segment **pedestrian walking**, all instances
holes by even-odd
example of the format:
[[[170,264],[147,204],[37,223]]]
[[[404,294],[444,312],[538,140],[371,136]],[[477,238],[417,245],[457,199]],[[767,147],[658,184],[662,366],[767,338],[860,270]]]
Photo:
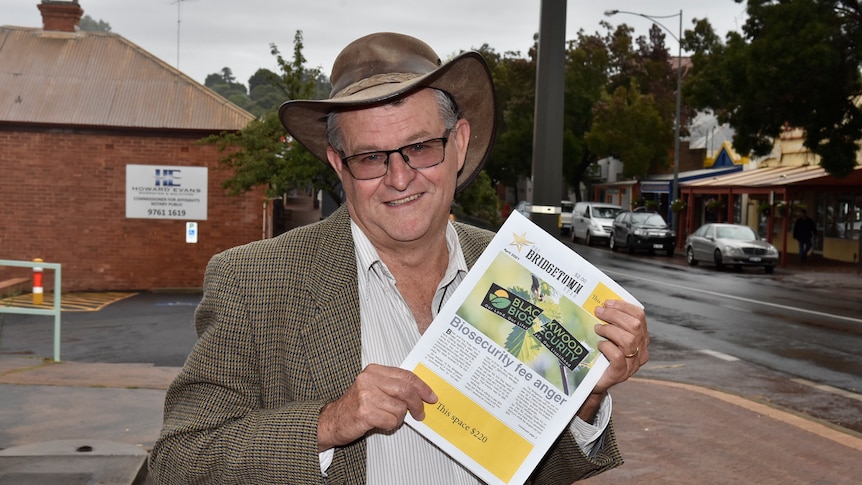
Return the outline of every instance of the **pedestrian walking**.
[[[793,230],[793,237],[797,240],[799,247],[799,258],[801,262],[805,261],[813,245],[813,239],[816,233],[816,222],[808,216],[806,209],[801,209],[798,217],[794,223]]]

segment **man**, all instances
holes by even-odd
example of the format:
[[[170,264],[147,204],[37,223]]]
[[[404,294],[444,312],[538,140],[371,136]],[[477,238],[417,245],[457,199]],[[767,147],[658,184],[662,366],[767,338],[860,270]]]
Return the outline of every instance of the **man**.
[[[326,220],[215,255],[206,271],[203,297],[195,316],[199,340],[166,396],[164,428],[149,461],[156,483],[399,483],[476,484],[477,479],[403,423],[406,413],[423,420],[425,404],[437,402],[433,390],[411,372],[398,367],[494,234],[449,220],[449,209],[455,193],[472,181],[489,153],[494,131],[494,91],[487,65],[478,53],[465,53],[443,66],[431,47],[414,38],[390,32],[362,37],[346,47],[333,64],[331,99],[320,101],[289,101],[280,108],[281,121],[294,138],[339,173],[347,203]],[[568,483],[622,463],[609,419],[611,403],[606,390],[631,376],[648,358],[648,336],[643,311],[625,302],[610,302],[596,314],[609,323],[596,331],[608,339],[599,345],[612,364],[569,426],[532,476],[535,483]]]
[[[799,216],[794,223],[793,230],[793,237],[798,241],[799,249],[799,257],[801,262],[805,261],[808,254],[812,248],[813,238],[816,231],[816,225],[813,219],[808,216],[806,209],[801,209]]]

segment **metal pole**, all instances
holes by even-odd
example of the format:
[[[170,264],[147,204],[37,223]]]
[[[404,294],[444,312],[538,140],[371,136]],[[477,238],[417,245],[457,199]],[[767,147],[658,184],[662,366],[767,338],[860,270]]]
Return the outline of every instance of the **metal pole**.
[[[538,225],[551,234],[556,234],[559,230],[558,225],[560,210],[560,200],[563,187],[562,167],[563,145],[565,40],[566,0],[542,0],[541,7],[535,100],[532,172],[533,185],[532,210],[531,218]]]
[[[55,362],[60,362],[61,338],[62,293],[61,284],[62,279],[61,266],[57,263],[54,273],[54,303],[53,307],[54,319],[54,345],[53,350]]]
[[[652,16],[636,12],[617,10],[606,10],[604,14],[609,17],[620,13],[634,15],[646,18],[662,28],[672,36],[678,43],[677,70],[677,77],[676,100],[674,128],[674,147],[673,178],[668,197],[669,206],[678,198],[679,188],[678,178],[680,159],[680,135],[681,113],[681,92],[682,52],[681,45],[683,18],[683,12],[681,8],[678,14],[663,16]],[[675,35],[669,28],[657,20],[657,18],[669,18],[679,16],[679,25],[678,34]],[[679,216],[670,209],[671,217],[671,227],[678,231],[676,224]]]
[[[25,267],[33,268],[37,266],[54,271],[54,297],[53,308],[49,310],[42,307],[36,308],[9,306],[11,305],[0,305],[0,314],[9,313],[36,315],[54,315],[54,336],[53,355],[54,361],[60,362],[61,325],[62,321],[61,315],[62,309],[62,294],[61,283],[62,279],[61,266],[59,263],[52,263],[6,260],[0,260],[0,266]]]
[[[678,39],[677,80],[675,118],[674,159],[674,166],[673,179],[669,201],[671,205],[678,197],[679,189],[678,178],[680,158],[680,134],[681,112],[681,88],[682,58],[681,54],[682,20],[683,19],[682,10],[679,11],[679,35]],[[679,236],[678,215],[671,210],[671,226]]]

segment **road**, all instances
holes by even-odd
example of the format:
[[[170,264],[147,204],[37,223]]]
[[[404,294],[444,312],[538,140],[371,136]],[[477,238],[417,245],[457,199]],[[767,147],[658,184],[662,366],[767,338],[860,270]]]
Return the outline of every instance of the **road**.
[[[771,404],[802,412],[849,429],[862,432],[862,302],[858,288],[827,287],[792,278],[779,267],[772,276],[757,268],[746,268],[741,271],[719,271],[709,264],[690,268],[680,257],[672,258],[657,255],[612,253],[609,249],[568,243],[576,251],[611,276],[643,303],[647,311],[651,337],[651,360],[638,375],[701,385],[739,394]]]
[[[760,270],[718,271],[712,266],[687,267],[681,257],[630,255],[578,244],[571,247],[619,282],[646,306],[651,334],[650,360],[638,376],[684,382],[714,388],[817,417],[827,422],[862,433],[862,300],[857,289],[820,286],[791,278],[780,267],[770,276]],[[200,296],[196,294],[140,293],[107,306],[96,312],[63,313],[61,359],[83,362],[152,363],[159,366],[181,366],[194,343],[193,315]],[[0,353],[43,356],[52,356],[53,326],[51,317],[0,315]]]
[[[200,300],[200,294],[190,293],[141,293],[115,302],[97,311],[91,312],[64,312],[62,316],[61,335],[61,360],[81,362],[114,363],[150,363],[160,366],[182,366],[196,339],[193,324],[194,309]],[[0,314],[0,353],[51,357],[53,353],[53,317],[46,317],[12,314]]]

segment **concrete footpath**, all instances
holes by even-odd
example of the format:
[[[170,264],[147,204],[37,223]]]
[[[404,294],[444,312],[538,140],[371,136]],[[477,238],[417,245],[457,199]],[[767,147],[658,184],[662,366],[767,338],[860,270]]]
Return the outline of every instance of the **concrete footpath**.
[[[856,484],[862,476],[862,437],[801,416],[729,394],[695,386],[655,380],[635,378],[615,389],[615,424],[625,461],[622,467],[585,481],[596,485],[627,482],[672,484],[777,483]],[[144,467],[147,453],[159,435],[165,389],[179,369],[136,364],[56,363],[33,358],[2,356],[0,360],[0,455],[0,484],[147,484]]]
[[[63,362],[5,355],[0,357],[0,485],[73,485],[82,484],[125,485],[150,483],[146,478],[146,461],[148,453],[159,434],[165,390],[179,369],[140,364],[111,364]]]
[[[590,484],[635,483],[687,484],[758,483],[856,484],[862,476],[862,436],[811,418],[731,394],[687,384],[636,377],[614,389],[614,419],[625,465],[585,482]],[[146,484],[146,456],[159,434],[165,390],[180,368],[137,364],[112,364],[65,361],[57,363],[44,359],[9,353],[0,354],[0,485]],[[859,285],[862,290],[862,277],[852,272],[844,275],[807,272],[790,274],[786,277],[815,279],[825,286]]]

